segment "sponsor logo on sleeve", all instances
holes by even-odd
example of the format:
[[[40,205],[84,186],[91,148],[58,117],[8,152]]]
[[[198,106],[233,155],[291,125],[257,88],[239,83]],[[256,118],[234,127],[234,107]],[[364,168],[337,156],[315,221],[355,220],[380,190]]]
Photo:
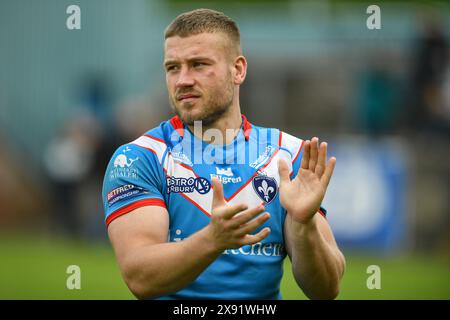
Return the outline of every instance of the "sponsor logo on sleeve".
[[[118,178],[133,179],[137,180],[139,173],[138,169],[133,167],[134,163],[139,160],[139,157],[132,158],[127,156],[125,153],[131,150],[127,145],[127,148],[123,150],[123,153],[116,156],[113,162],[113,168],[110,170],[109,175],[110,181]]]
[[[128,185],[123,185],[114,189],[107,194],[108,207],[112,207],[111,206],[119,201],[137,196],[138,195],[145,194],[149,192],[145,189],[141,187],[131,184],[126,184]]]

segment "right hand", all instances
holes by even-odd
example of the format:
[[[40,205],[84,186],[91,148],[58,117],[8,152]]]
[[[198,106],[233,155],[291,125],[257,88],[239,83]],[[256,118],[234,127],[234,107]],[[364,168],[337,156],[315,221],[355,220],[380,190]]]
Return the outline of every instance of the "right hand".
[[[270,232],[270,228],[266,227],[254,235],[252,233],[270,218],[269,212],[264,212],[265,208],[262,204],[250,209],[246,204],[227,205],[224,199],[223,188],[221,182],[216,178],[212,178],[213,194],[213,198],[211,220],[210,224],[206,228],[208,229],[211,240],[215,245],[218,250],[222,251],[226,249],[236,249],[246,245],[251,245],[261,241],[268,236]]]

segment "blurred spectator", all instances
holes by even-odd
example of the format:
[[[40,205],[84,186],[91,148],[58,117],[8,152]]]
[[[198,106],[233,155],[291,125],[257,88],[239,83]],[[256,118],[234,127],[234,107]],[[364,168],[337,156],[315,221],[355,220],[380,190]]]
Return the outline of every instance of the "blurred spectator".
[[[395,129],[398,123],[398,102],[399,84],[395,79],[389,67],[378,58],[365,73],[363,73],[358,82],[356,89],[356,94],[358,110],[356,112],[357,127],[371,136],[378,136],[383,134],[390,133]]]
[[[45,151],[44,158],[44,165],[48,176],[53,186],[54,206],[53,222],[55,227],[61,231],[75,237],[105,238],[103,221],[101,216],[102,208],[100,198],[103,173],[111,154],[117,144],[111,121],[112,103],[110,86],[103,76],[91,75],[81,83],[81,91],[79,95],[81,103],[62,129],[50,142]]]
[[[88,99],[84,99],[85,103],[70,119],[61,132],[51,141],[46,150],[44,160],[46,170],[54,188],[54,224],[61,231],[75,237],[87,237],[91,239],[106,239],[105,226],[103,220],[103,210],[101,202],[101,189],[105,169],[114,151],[119,145],[135,139],[151,128],[157,126],[169,112],[169,108],[164,111],[163,104],[158,104],[159,108],[153,108],[151,101],[148,97],[133,97],[118,105],[113,117],[109,116],[113,110],[103,111],[108,106],[102,96],[106,91],[100,88],[98,82],[88,82]]]
[[[415,133],[413,146],[416,160],[415,171],[416,188],[415,193],[416,211],[415,232],[416,248],[428,251],[435,249],[450,248],[450,198],[450,165],[446,160],[450,155],[448,147],[450,136],[450,109],[448,99],[449,76],[448,59],[448,41],[440,15],[436,12],[427,12],[422,17],[422,33],[416,42],[408,104],[409,108],[409,119],[408,123],[411,131]]]
[[[448,62],[448,44],[444,30],[439,16],[434,13],[428,13],[424,16],[423,23],[423,31],[415,46],[415,54],[412,67],[412,73],[409,100],[410,109],[409,114],[409,123],[412,129],[421,128],[427,131],[446,135],[450,134],[450,126],[448,110],[445,108],[444,83]]]
[[[63,231],[73,236],[80,236],[82,225],[81,218],[78,213],[80,209],[77,197],[79,187],[85,180],[89,179],[94,167],[96,151],[100,143],[99,124],[91,113],[82,113],[71,119],[62,131],[55,137],[52,140],[46,149],[44,155],[44,166],[53,185],[56,209],[54,220],[57,226],[61,227]]]

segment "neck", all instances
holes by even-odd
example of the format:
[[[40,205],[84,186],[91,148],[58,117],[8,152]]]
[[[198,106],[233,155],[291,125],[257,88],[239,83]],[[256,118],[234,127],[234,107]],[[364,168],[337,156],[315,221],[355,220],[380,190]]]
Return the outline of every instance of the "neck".
[[[203,140],[208,143],[217,144],[228,144],[232,142],[238,134],[242,124],[242,118],[239,106],[232,106],[227,113],[213,123],[207,126],[202,125],[201,129],[193,126],[189,126],[191,132],[193,132],[196,137]]]

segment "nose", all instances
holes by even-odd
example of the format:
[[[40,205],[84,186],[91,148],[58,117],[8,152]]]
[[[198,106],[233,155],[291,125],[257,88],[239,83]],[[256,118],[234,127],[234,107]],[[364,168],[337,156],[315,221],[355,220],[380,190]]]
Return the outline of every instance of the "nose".
[[[183,67],[182,67],[178,75],[177,81],[176,82],[176,86],[178,87],[182,87],[193,86],[195,82],[194,78],[189,68]]]

